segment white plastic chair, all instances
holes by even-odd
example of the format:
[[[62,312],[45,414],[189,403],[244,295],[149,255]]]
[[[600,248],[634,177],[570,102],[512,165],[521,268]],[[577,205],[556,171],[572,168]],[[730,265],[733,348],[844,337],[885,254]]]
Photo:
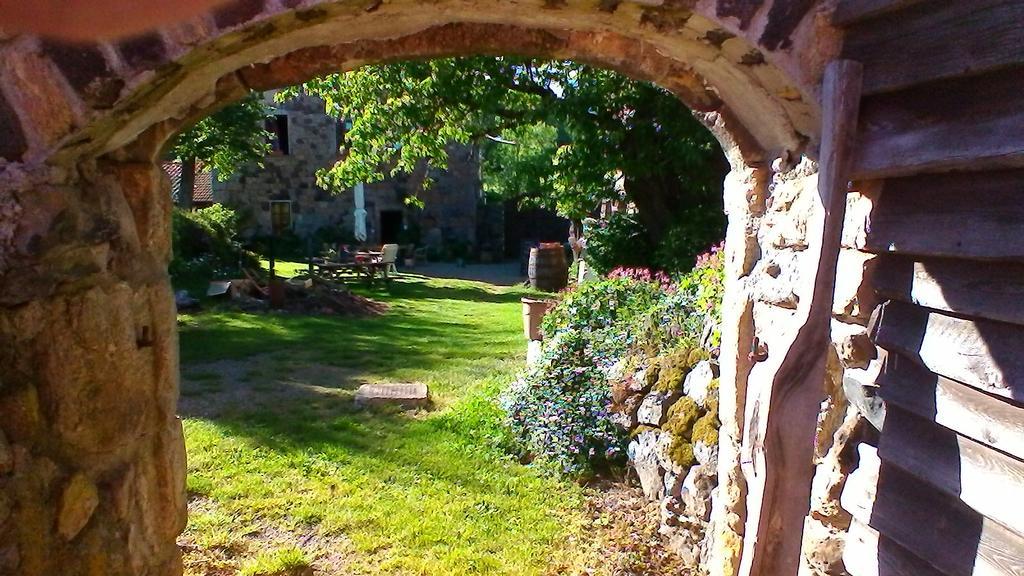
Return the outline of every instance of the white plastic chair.
[[[380,263],[385,265],[384,269],[385,277],[390,274],[398,274],[396,263],[399,251],[399,244],[386,244],[382,246],[381,252]]]

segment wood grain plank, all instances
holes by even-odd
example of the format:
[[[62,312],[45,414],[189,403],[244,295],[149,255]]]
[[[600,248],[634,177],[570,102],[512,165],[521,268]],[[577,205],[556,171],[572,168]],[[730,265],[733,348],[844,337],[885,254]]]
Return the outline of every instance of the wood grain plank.
[[[937,0],[916,5],[899,13],[848,28],[842,56],[859,61],[865,65],[865,94],[896,90],[940,79],[978,74],[1024,62],[1024,4],[1016,0]]]
[[[886,419],[878,449],[878,455],[885,462],[891,463],[949,495],[957,498],[985,517],[995,520],[1018,534],[1024,534],[1024,463],[946,428],[891,405],[886,410]]]
[[[890,353],[883,369],[877,380],[878,394],[886,403],[925,418],[981,443],[989,445],[1018,459],[1024,460],[1024,408],[1018,406],[965,385],[935,374],[918,364],[899,355]]]
[[[813,437],[824,389],[826,351],[830,343],[831,314],[848,190],[849,174],[861,95],[860,80],[863,69],[858,62],[832,61],[826,68],[822,88],[823,123],[819,166],[818,193],[821,203],[820,218],[809,224],[809,252],[814,263],[811,297],[804,302],[793,321],[771,344],[776,352],[752,371],[750,388],[756,388],[745,405],[744,457],[763,464],[761,473],[747,469],[747,520],[739,576],[766,574],[796,574],[800,563],[801,538],[793,536],[801,533],[809,508],[810,488],[813,475]],[[765,378],[764,386],[754,387],[755,380]]]
[[[886,350],[899,353],[938,374],[974,387],[988,393],[999,395],[1018,402],[1024,401],[1024,328],[1017,325],[980,319],[972,320],[953,317],[902,302],[890,301],[878,307],[872,317],[870,330],[875,343]]]
[[[895,466],[880,460],[872,447],[863,444],[859,447],[861,466],[849,476],[841,497],[842,506],[859,521],[868,525],[948,576],[1024,576],[1024,538],[998,523],[979,514],[961,502]]]
[[[896,253],[920,257],[943,257],[975,260],[1024,262],[1024,176],[1024,170],[1006,170],[997,172],[934,174],[887,180],[868,217],[867,230],[857,247],[865,251],[876,253]]]
[[[977,171],[1024,167],[1024,148],[1018,135],[1024,131],[1024,72],[1018,67],[997,71],[983,76],[940,81],[896,92],[866,97],[863,103],[857,153],[853,170],[855,179],[893,177],[928,172],[943,172],[957,170]]]
[[[847,534],[843,556],[845,568],[853,576],[947,576],[922,559],[914,555],[890,539],[882,535],[878,531],[855,519],[851,524]]]
[[[1024,264],[1005,262],[999,264],[945,259],[918,260],[890,254],[878,259],[872,277],[873,288],[882,299],[888,298],[961,315],[1024,325]]]

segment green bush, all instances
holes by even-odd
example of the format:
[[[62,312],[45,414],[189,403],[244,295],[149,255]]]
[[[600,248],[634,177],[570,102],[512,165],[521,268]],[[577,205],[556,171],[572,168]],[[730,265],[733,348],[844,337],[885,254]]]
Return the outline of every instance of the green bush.
[[[607,221],[599,222],[587,227],[585,239],[585,259],[594,272],[604,275],[619,267],[630,268],[657,268],[653,259],[653,250],[645,228],[637,220],[635,215],[617,211]]]
[[[607,274],[617,268],[637,268],[663,271],[672,275],[690,271],[698,255],[721,237],[724,226],[724,218],[719,210],[711,213],[701,207],[680,210],[680,216],[673,220],[674,224],[665,231],[657,244],[653,244],[645,228],[639,221],[636,214],[624,212],[615,212],[605,221],[595,223],[587,227],[585,259],[597,274]]]
[[[169,272],[175,284],[201,283],[217,277],[239,276],[241,267],[258,267],[258,261],[255,256],[245,251],[236,240],[239,218],[235,211],[221,205],[216,204],[207,208],[191,211],[175,208],[172,214],[172,248],[173,254]]]

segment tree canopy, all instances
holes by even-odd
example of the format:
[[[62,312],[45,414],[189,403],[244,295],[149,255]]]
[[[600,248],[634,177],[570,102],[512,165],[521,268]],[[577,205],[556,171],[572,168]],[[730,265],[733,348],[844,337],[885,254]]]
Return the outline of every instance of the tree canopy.
[[[351,121],[341,161],[317,174],[321,187],[343,190],[360,182],[378,181],[401,172],[410,172],[423,163],[436,168],[446,168],[448,143],[476,144],[483,147],[483,182],[487,193],[524,204],[551,208],[572,219],[581,219],[594,211],[603,200],[619,199],[621,189],[637,208],[636,217],[651,245],[660,245],[674,227],[685,226],[693,232],[685,245],[675,247],[691,256],[720,239],[723,227],[721,185],[726,169],[724,157],[712,135],[671,93],[651,83],[634,81],[618,73],[573,62],[499,57],[437,59],[368,66],[354,71],[318,78],[278,94],[283,100],[305,92],[323,99],[328,114]]]
[[[242,166],[249,163],[260,163],[270,150],[270,135],[264,128],[264,122],[271,111],[259,93],[250,93],[247,97],[222,109],[198,122],[178,135],[171,146],[170,154],[173,158],[182,162],[182,184],[180,192],[179,204],[190,206],[194,184],[194,174],[197,161],[202,163],[204,170],[216,170],[217,178],[224,181]]]

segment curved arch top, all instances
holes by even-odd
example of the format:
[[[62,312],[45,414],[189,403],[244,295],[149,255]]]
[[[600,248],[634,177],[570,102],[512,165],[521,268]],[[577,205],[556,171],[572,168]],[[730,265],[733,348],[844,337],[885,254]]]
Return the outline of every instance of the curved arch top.
[[[823,22],[824,0],[613,1],[596,4],[561,0],[440,0],[436,1],[236,0],[211,14],[138,37],[94,45],[71,45],[30,37],[16,37],[0,42],[0,141],[0,157],[33,165],[47,160],[62,164],[102,155],[139,141],[157,144],[182,125],[253,89],[267,89],[300,82],[319,74],[350,69],[370,63],[410,58],[483,54],[508,54],[577,59],[661,84],[698,112],[717,113],[718,136],[738,146],[745,161],[756,162],[807,147],[817,141],[817,87],[821,65],[838,48],[838,36]],[[139,154],[155,153],[155,144]]]

